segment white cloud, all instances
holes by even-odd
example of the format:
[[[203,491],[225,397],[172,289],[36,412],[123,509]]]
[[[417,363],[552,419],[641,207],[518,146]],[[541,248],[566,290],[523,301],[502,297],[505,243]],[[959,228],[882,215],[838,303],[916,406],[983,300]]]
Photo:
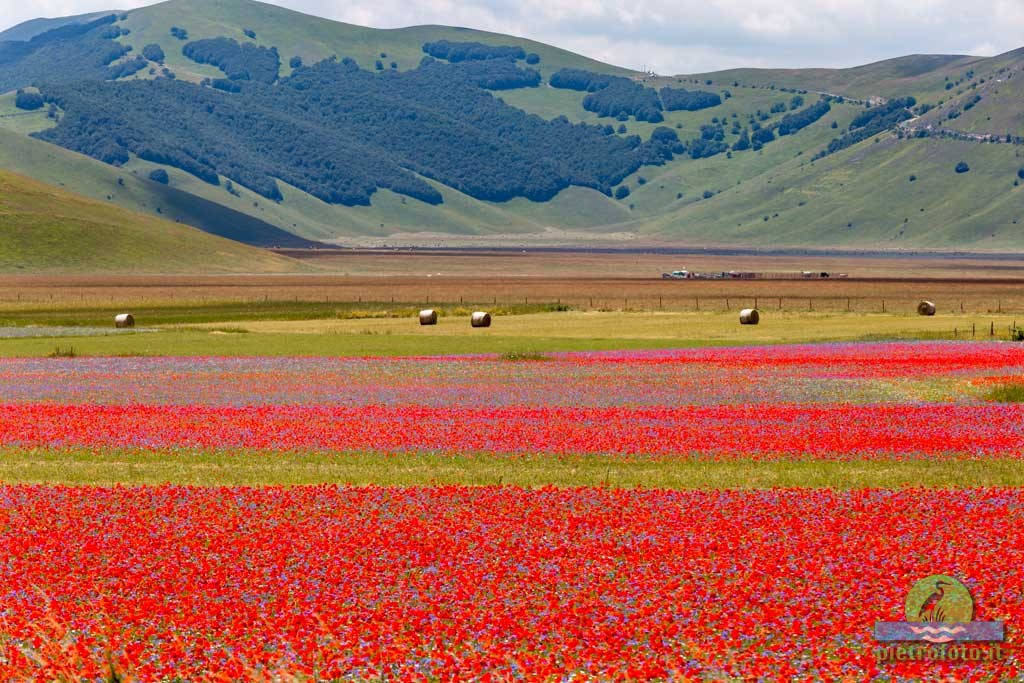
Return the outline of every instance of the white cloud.
[[[280,5],[345,22],[388,28],[420,24],[458,25],[529,37],[570,49],[606,61],[636,68],[646,65],[662,73],[701,72],[744,65],[765,67],[850,66],[911,53],[958,53],[995,54],[1024,45],[1024,0],[983,0],[966,4],[961,0],[655,0],[271,0]],[[45,0],[29,3],[0,0],[0,24],[9,25],[41,15],[58,16],[144,4],[130,0]]]
[[[998,53],[998,49],[990,41],[974,46],[969,52],[969,54],[981,56],[993,56]]]

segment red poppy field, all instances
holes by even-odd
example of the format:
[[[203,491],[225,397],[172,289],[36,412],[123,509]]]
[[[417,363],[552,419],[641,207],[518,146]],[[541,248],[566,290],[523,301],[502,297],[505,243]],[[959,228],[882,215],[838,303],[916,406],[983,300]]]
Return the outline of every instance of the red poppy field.
[[[1023,488],[975,486],[740,490],[590,487],[446,486],[280,486],[269,480],[266,486],[66,486],[54,482],[0,485],[0,670],[5,681],[622,680],[1010,680],[1024,674],[1015,646],[1024,608]],[[366,452],[397,458],[408,452],[457,464],[484,456],[508,461],[577,458],[615,463],[704,463],[708,469],[744,460],[764,469],[795,461],[847,468],[887,463],[947,467],[951,483],[962,464],[1021,462],[1024,451],[1024,408],[987,399],[987,390],[1024,377],[1024,350],[1013,344],[887,343],[566,354],[517,363],[491,356],[386,359],[270,358],[131,358],[13,359],[0,364],[0,445],[12,459],[86,451],[99,461],[117,449],[129,480],[132,455],[160,451],[185,461],[213,451],[235,458],[271,459],[302,451],[344,460]],[[1008,636],[997,662],[879,662],[873,622],[901,620],[909,587],[933,573],[959,577],[975,600],[975,620],[1004,621]]]
[[[176,487],[109,489],[23,486],[3,489],[3,657],[26,680],[56,680],[70,669],[86,680],[98,680],[112,664],[140,680],[202,680],[217,671],[221,680],[270,679],[280,673],[346,680],[605,680],[609,679],[772,680],[858,680],[880,671],[901,675],[935,673],[934,665],[876,665],[870,631],[875,620],[899,619],[908,584],[937,568],[968,577],[983,618],[1018,623],[1024,612],[1020,586],[1024,549],[1012,530],[1024,522],[1024,496],[1018,491],[694,492],[584,489],[424,488],[189,489]],[[1015,659],[997,664],[944,666],[959,678],[1009,677],[1019,670]]]

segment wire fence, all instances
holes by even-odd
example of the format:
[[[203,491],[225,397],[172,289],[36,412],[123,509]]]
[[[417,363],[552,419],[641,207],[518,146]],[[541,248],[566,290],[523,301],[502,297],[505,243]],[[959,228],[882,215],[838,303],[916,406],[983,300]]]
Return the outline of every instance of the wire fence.
[[[362,293],[348,289],[326,293],[311,291],[248,293],[218,292],[157,293],[133,291],[103,292],[62,292],[58,291],[0,292],[0,305],[9,309],[57,306],[73,308],[127,304],[150,306],[186,306],[190,305],[319,303],[343,305],[360,304],[378,306],[389,305],[450,304],[534,305],[565,306],[579,310],[697,311],[720,312],[750,308],[769,311],[848,313],[914,313],[923,298],[915,297],[843,296],[688,295],[670,295],[598,296],[571,294],[559,296],[486,293],[453,295],[445,291],[403,291],[383,297],[377,292]],[[927,298],[936,304],[938,314],[1024,313],[1024,290],[1021,295],[1004,298],[979,297],[947,298]]]

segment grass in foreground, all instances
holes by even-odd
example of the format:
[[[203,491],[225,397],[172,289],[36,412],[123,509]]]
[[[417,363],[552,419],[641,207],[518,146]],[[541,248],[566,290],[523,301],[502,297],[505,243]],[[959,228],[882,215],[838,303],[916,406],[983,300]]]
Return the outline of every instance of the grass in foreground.
[[[681,460],[655,462],[594,457],[529,455],[520,457],[477,455],[452,457],[427,454],[319,453],[122,451],[107,452],[0,449],[0,482],[7,484],[121,485],[152,485],[237,486],[333,484],[399,486],[446,485],[512,485],[526,487],[604,486],[622,488],[707,489],[755,489],[777,487],[832,488],[836,489],[922,487],[947,488],[1024,486],[1024,461],[1007,459],[936,461],[871,461],[843,463],[816,461],[739,461],[717,462]]]
[[[519,353],[524,347],[524,338],[519,336],[489,335],[452,337],[369,332],[312,334],[248,333],[243,329],[219,326],[206,330],[172,330],[149,333],[86,337],[0,339],[0,357],[40,357],[53,355],[58,344],[62,347],[73,345],[77,356],[320,356],[324,357],[405,356],[464,354]],[[561,338],[538,336],[529,339],[531,353],[691,347],[709,344],[697,342],[670,342],[655,339]]]
[[[1004,403],[1020,403],[1024,402],[1024,384],[1014,383],[1009,383],[996,386],[987,393],[984,397],[988,401]]]
[[[421,327],[412,314],[392,318],[360,311],[324,312],[328,317],[276,320],[282,311],[255,309],[244,319],[244,304],[216,313],[208,311],[194,315],[188,327],[167,327],[157,332],[107,336],[16,339],[0,339],[0,357],[45,356],[53,353],[55,344],[73,345],[78,355],[203,356],[303,355],[326,356],[404,356],[491,353],[504,354],[538,354],[567,351],[685,348],[701,346],[852,341],[944,339],[1005,339],[1013,319],[1010,315],[979,317],[966,314],[930,317],[891,314],[766,312],[759,326],[741,326],[735,312],[649,312],[603,311],[533,312],[496,316],[490,329],[470,328],[467,309],[441,318],[438,325]],[[136,316],[141,326],[154,324],[143,316]],[[178,314],[165,312],[165,321]],[[990,326],[999,334],[989,337]]]

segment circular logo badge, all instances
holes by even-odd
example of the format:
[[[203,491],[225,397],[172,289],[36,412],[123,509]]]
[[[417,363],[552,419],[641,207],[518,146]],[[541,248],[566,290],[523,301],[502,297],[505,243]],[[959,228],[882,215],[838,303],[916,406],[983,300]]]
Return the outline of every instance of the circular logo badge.
[[[929,622],[965,623],[973,621],[974,601],[967,588],[957,579],[943,575],[933,575],[920,580],[914,585],[907,597],[905,608],[906,621],[911,622]]]

